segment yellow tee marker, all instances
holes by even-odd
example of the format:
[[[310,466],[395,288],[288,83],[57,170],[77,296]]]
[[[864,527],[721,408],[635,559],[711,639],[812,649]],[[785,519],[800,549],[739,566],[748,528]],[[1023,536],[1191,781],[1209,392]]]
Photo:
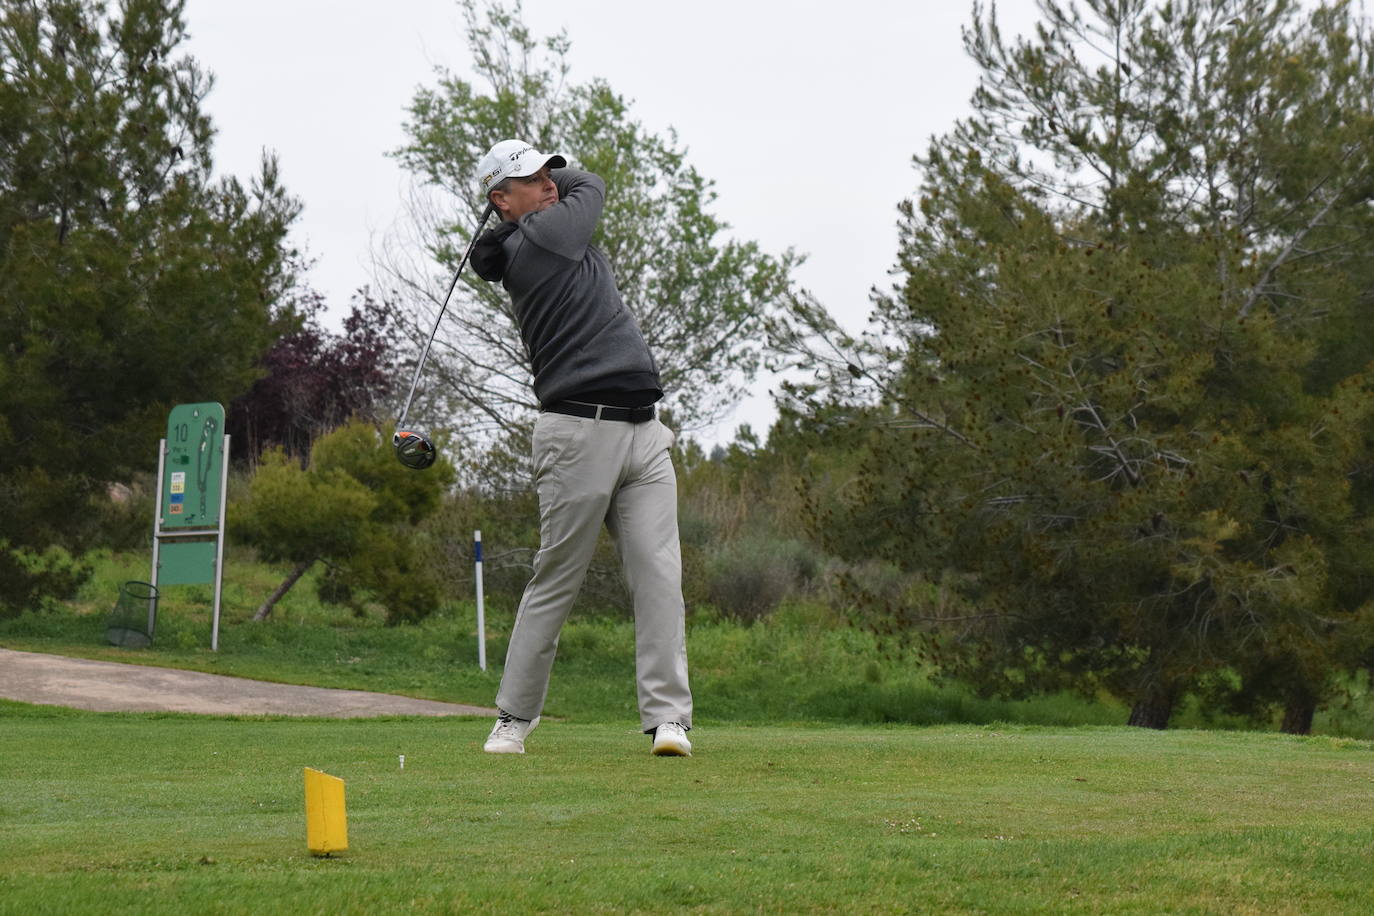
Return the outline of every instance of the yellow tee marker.
[[[304,770],[307,832],[307,844],[309,852],[320,857],[348,849],[344,786],[344,780],[306,766]]]

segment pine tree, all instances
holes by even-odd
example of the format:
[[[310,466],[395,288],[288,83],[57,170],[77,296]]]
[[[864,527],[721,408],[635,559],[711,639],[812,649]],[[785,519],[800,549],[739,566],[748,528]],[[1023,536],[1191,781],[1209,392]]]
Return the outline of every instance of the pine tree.
[[[211,81],[192,58],[177,53],[185,34],[181,0],[124,0],[113,13],[98,0],[33,0],[0,6],[0,605],[17,611],[36,598],[27,584],[42,576],[44,552],[59,545],[80,549],[89,537],[84,502],[103,485],[151,464],[168,407],[181,401],[230,401],[254,379],[256,361],[280,330],[290,326],[294,258],[284,239],[299,207],[282,189],[270,159],[250,188],[233,179],[211,181],[211,124],[200,108]],[[52,588],[69,588],[79,575]]]
[[[1370,337],[1347,332],[1368,321],[1374,152],[1369,30],[1340,2],[1305,13],[1288,0],[1090,0],[1082,6],[1043,0],[1037,34],[1008,43],[979,6],[965,44],[984,72],[972,115],[917,160],[924,176],[919,201],[902,207],[900,287],[876,302],[874,337],[849,341],[802,303],[792,329],[819,331],[846,356],[826,376],[832,404],[858,380],[876,390],[883,422],[873,424],[859,497],[836,519],[838,530],[882,531],[874,548],[896,563],[942,571],[964,606],[943,616],[908,605],[893,612],[902,625],[931,629],[930,654],[946,673],[1005,696],[1057,689],[1108,690],[1132,704],[1131,724],[1164,728],[1183,696],[1197,692],[1258,712],[1272,702],[1312,708],[1367,642],[1371,577],[1367,488],[1371,404]]]

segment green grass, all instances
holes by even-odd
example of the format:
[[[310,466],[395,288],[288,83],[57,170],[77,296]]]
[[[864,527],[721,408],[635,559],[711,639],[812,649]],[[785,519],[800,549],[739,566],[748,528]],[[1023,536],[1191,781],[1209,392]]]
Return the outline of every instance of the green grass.
[[[894,912],[1331,913],[1364,911],[1374,879],[1369,812],[1374,806],[1374,745],[1354,740],[1190,731],[1154,732],[1123,728],[927,727],[698,727],[693,759],[651,758],[646,738],[627,725],[552,723],[535,731],[525,758],[481,754],[487,723],[479,720],[289,720],[93,714],[0,703],[0,913],[197,912],[243,913],[504,912]],[[335,859],[313,859],[305,851],[301,768],[308,764],[347,780],[350,850]]]
[[[652,759],[634,721],[632,627],[624,622],[578,614],[565,630],[544,724],[521,759],[481,754],[488,721],[467,719],[316,720],[101,714],[0,702],[0,914],[81,912],[368,913],[383,911],[590,912],[1359,912],[1368,908],[1374,838],[1374,744],[1346,737],[1299,738],[1254,732],[1126,729],[1120,705],[1061,695],[1019,704],[981,700],[956,687],[932,685],[920,667],[811,607],[797,607],[751,627],[696,616],[688,633],[698,720],[693,759]],[[230,564],[220,653],[208,651],[208,587],[167,589],[154,648],[128,652],[101,644],[100,633],[121,581],[146,577],[138,555],[107,555],[81,597],[65,610],[0,622],[0,646],[484,704],[494,695],[510,610],[490,609],[489,673],[477,670],[472,607],[456,602],[419,626],[395,627],[317,602],[307,580],[264,625],[247,619],[281,572],[240,557]],[[319,767],[348,781],[350,850],[335,859],[314,859],[304,849],[302,766]],[[1363,694],[1316,726],[1361,733],[1371,721]],[[1236,725],[1190,709],[1177,724]]]
[[[398,693],[422,698],[482,705],[493,704],[513,611],[498,600],[487,609],[489,671],[478,670],[475,610],[470,602],[452,602],[418,625],[386,627],[375,611],[361,615],[316,600],[313,572],[300,582],[265,624],[250,621],[253,610],[284,576],[284,570],[255,562],[249,554],[231,553],[227,566],[220,652],[209,651],[211,592],[208,585],[164,588],[155,647],[145,650],[120,650],[102,642],[103,626],[124,580],[147,578],[146,553],[102,554],[94,555],[95,576],[75,602],[57,611],[0,621],[0,647],[214,672],[280,682]],[[1017,702],[980,698],[958,685],[934,684],[920,664],[883,646],[872,635],[838,623],[823,607],[799,604],[748,626],[701,614],[689,618],[689,653],[698,722],[769,724],[827,722],[932,724],[1008,722],[1057,726],[1122,724],[1129,711],[1114,699],[1056,695]],[[551,717],[581,722],[632,723],[635,719],[632,624],[577,609],[563,632],[546,710]],[[1350,699],[1318,712],[1314,733],[1374,739],[1374,699],[1367,684],[1352,684]],[[1174,715],[1174,726],[1243,730],[1275,727],[1206,712],[1191,704]]]

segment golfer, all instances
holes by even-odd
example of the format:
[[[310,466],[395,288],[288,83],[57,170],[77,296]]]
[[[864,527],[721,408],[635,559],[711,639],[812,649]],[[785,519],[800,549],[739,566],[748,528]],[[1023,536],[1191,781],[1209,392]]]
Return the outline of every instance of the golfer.
[[[497,699],[500,715],[483,749],[492,753],[523,753],[525,739],[539,722],[562,627],[579,592],[603,522],[615,541],[632,598],[635,618],[637,694],[641,726],[651,736],[654,755],[689,756],[692,701],[688,684],[675,473],[669,456],[674,434],[656,418],[654,404],[663,397],[656,365],[636,321],[622,301],[608,258],[590,243],[604,208],[605,184],[597,175],[567,167],[563,156],[543,154],[520,140],[505,140],[493,146],[478,166],[481,189],[504,220],[477,240],[471,262],[482,279],[501,282],[510,295],[532,371],[534,392],[541,406],[533,431],[532,456],[540,513],[541,545],[515,620]]]

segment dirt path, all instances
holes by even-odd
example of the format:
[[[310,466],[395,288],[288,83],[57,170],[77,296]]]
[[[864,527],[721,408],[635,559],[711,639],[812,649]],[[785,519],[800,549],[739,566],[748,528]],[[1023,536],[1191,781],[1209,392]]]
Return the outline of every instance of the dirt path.
[[[96,711],[158,711],[229,715],[275,715],[347,718],[399,715],[449,716],[454,715],[495,716],[495,709],[360,691],[288,685],[191,671],[92,660],[0,649],[0,698],[41,705],[56,705]]]

